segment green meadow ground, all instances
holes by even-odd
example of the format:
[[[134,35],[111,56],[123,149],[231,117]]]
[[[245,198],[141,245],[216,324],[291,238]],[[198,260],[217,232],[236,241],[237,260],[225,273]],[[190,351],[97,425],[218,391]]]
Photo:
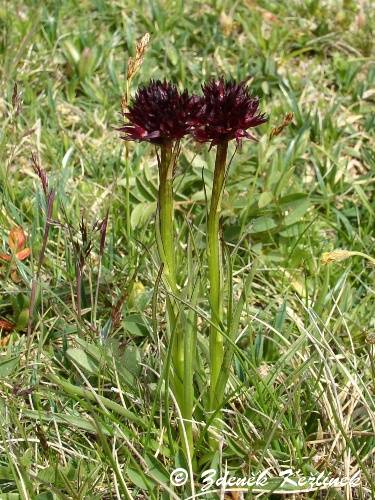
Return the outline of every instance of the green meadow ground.
[[[207,287],[204,249],[206,205],[204,184],[209,195],[214,155],[206,148],[185,142],[176,178],[179,276],[196,280],[198,294],[194,301],[198,327],[195,421],[196,446],[195,495],[201,491],[200,472],[218,466],[241,478],[266,470],[273,479],[289,467],[305,476],[322,471],[338,478],[361,471],[360,487],[297,494],[301,498],[374,498],[374,335],[375,331],[374,266],[366,256],[374,256],[375,91],[374,6],[369,2],[329,0],[284,1],[133,1],[75,0],[37,2],[14,0],[0,3],[1,111],[0,166],[0,253],[10,253],[7,237],[12,226],[23,227],[32,254],[24,260],[3,261],[0,268],[0,317],[16,327],[3,328],[0,357],[0,499],[190,498],[192,494],[190,481],[183,487],[173,487],[168,476],[177,467],[188,467],[181,453],[176,428],[178,414],[165,385],[166,361],[164,290],[157,286],[158,266],[154,238],[157,173],[152,147],[130,143],[127,156],[114,128],[121,123],[120,102],[124,89],[127,58],[134,54],[136,41],[147,31],[152,41],[130,91],[151,78],[166,78],[197,92],[203,80],[222,74],[241,79],[250,76],[250,84],[270,122],[258,129],[259,143],[246,143],[233,159],[224,200],[222,222],[227,266],[232,268],[232,282],[223,293],[233,293],[236,301],[246,286],[245,305],[240,321],[238,347],[228,388],[220,453],[210,452],[206,443],[209,418],[203,409],[208,381],[207,352]],[[32,167],[32,153],[46,171],[55,196],[43,262],[39,261],[43,248],[47,204],[41,185]],[[323,266],[322,253],[338,248],[366,254]],[[109,210],[105,251],[100,253],[100,232],[91,227]],[[86,253],[82,279],[81,316],[77,299],[76,263]],[[291,111],[294,121],[279,135],[270,139],[270,133]],[[36,296],[32,325],[27,319],[33,281]],[[88,231],[86,243],[79,234],[82,220]],[[268,492],[262,498],[279,498],[278,494]],[[241,498],[240,493],[227,493],[227,498]]]

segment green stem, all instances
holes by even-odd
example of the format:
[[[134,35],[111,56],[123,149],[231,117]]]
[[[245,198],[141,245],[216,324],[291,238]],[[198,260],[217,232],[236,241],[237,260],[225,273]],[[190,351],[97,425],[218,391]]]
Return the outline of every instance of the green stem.
[[[175,257],[174,228],[173,180],[173,171],[175,160],[175,148],[178,146],[173,147],[173,143],[170,142],[161,146],[161,155],[159,169],[159,219],[160,235],[162,247],[162,256],[164,267],[165,276],[172,293],[177,294],[177,283]],[[178,311],[174,300],[167,297],[167,311],[169,319],[171,332],[175,330],[174,335],[173,356],[172,358],[177,377],[176,385],[181,387],[182,391],[184,357],[183,344],[179,330],[176,326]],[[177,399],[180,404],[183,399],[178,397],[180,391],[176,387],[177,391]]]
[[[126,199],[125,206],[126,228],[126,233],[128,241],[129,247],[131,248],[130,242],[131,234],[130,208],[130,178],[131,172],[130,174],[129,156],[129,152],[127,143],[125,143],[125,166],[126,186],[125,195]]]
[[[194,369],[196,352],[197,334],[197,317],[194,311],[190,309],[184,316],[184,403],[183,415],[185,419],[185,427],[187,438],[190,448],[190,455],[192,458],[194,454],[193,443],[193,426],[192,426],[194,402]],[[196,303],[197,295],[199,291],[199,287],[195,286],[194,277],[194,269],[191,238],[189,238],[187,248],[187,273],[188,277],[187,284],[187,295],[192,303]]]
[[[175,251],[174,244],[173,223],[174,219],[173,202],[173,143],[168,143],[161,146],[161,154],[159,170],[159,218],[160,232],[163,249],[165,271],[168,283],[174,293],[177,291],[175,264]]]
[[[216,161],[215,166],[213,184],[207,227],[208,239],[208,265],[210,292],[209,292],[212,321],[215,326],[210,326],[210,365],[211,369],[209,406],[211,411],[214,410],[217,403],[215,396],[215,389],[222,365],[224,352],[223,337],[218,329],[222,320],[222,279],[221,258],[219,228],[221,205],[221,201],[224,188],[228,143],[227,142],[217,145]]]
[[[164,274],[167,282],[173,294],[178,294],[176,267],[174,232],[173,180],[173,171],[179,144],[170,143],[162,144],[159,169],[159,196],[158,217],[161,243],[162,247],[160,254],[164,265]],[[177,402],[180,407],[183,418],[188,421],[192,420],[193,397],[193,382],[192,367],[185,367],[185,352],[191,359],[190,352],[191,346],[186,343],[181,326],[183,322],[183,314],[179,314],[178,305],[174,299],[167,297],[167,313],[171,335],[173,339],[172,354],[172,362],[174,373],[172,381]],[[193,444],[192,427],[190,422],[185,422],[185,428],[187,435],[191,455],[193,451]],[[186,391],[186,385],[192,386]]]

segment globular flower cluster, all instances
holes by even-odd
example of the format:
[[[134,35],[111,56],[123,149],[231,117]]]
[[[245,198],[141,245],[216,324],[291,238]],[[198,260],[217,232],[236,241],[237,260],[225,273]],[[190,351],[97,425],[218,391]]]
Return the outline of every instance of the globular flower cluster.
[[[140,88],[125,115],[129,122],[118,130],[124,132],[123,139],[127,140],[146,141],[160,145],[170,141],[176,141],[187,135],[191,135],[199,142],[208,142],[215,145],[235,139],[239,143],[245,138],[255,138],[246,130],[257,126],[267,121],[266,115],[259,112],[259,99],[251,96],[245,82],[226,81],[222,78],[218,80],[212,80],[202,86],[203,96],[189,95],[187,91],[180,93],[175,85],[165,81],[152,81],[146,86]]]
[[[197,118],[199,126],[194,129],[193,134],[194,138],[199,142],[210,142],[214,145],[236,139],[238,143],[244,138],[255,138],[247,132],[247,129],[258,126],[267,121],[266,115],[259,112],[259,99],[251,96],[244,82],[238,84],[233,81],[226,81],[222,78],[216,81],[213,80],[202,86],[203,96],[200,100],[200,107]]]
[[[148,85],[140,88],[130,106],[129,110],[125,115],[129,122],[119,129],[126,134],[121,138],[125,140],[145,141],[160,145],[166,142],[179,140],[186,135],[191,132],[198,109],[197,107],[198,99],[196,96],[190,96],[186,90],[180,93],[175,85],[165,81],[152,81]]]

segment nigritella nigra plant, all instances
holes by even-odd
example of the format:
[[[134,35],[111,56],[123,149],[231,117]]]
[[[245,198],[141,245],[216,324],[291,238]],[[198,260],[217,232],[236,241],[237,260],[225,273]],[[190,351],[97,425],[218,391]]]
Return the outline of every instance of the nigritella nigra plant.
[[[207,256],[209,279],[209,300],[211,312],[209,351],[210,379],[208,405],[208,411],[215,412],[221,408],[225,388],[229,375],[232,356],[230,348],[225,349],[221,328],[223,321],[223,307],[221,251],[219,228],[221,203],[228,167],[227,158],[229,141],[236,140],[238,146],[245,138],[257,140],[248,130],[267,121],[265,115],[259,112],[259,100],[251,95],[244,82],[238,83],[222,79],[213,80],[202,86],[203,96],[189,95],[187,91],[179,92],[176,86],[166,81],[153,81],[139,89],[123,115],[126,121],[120,129],[124,141],[144,141],[156,146],[159,175],[158,206],[156,237],[160,259],[163,265],[163,276],[170,293],[167,294],[167,314],[169,329],[169,338],[172,343],[172,384],[182,415],[188,443],[184,450],[190,455],[194,453],[192,426],[194,396],[193,369],[196,347],[195,340],[189,340],[183,314],[176,299],[180,294],[177,280],[174,232],[173,179],[180,148],[180,140],[189,134],[198,142],[209,142],[212,147],[216,147],[216,157],[213,184],[207,222]],[[181,433],[182,442],[185,436]]]
[[[208,252],[208,268],[209,274],[211,318],[213,324],[210,329],[210,366],[211,372],[209,406],[212,412],[221,405],[225,386],[229,375],[228,370],[223,370],[224,348],[224,340],[220,330],[223,317],[223,306],[221,256],[219,229],[221,203],[228,167],[227,162],[228,142],[236,139],[238,146],[244,138],[257,139],[247,130],[258,126],[267,121],[266,116],[259,112],[259,100],[251,95],[249,90],[246,86],[246,82],[227,81],[222,78],[218,80],[211,80],[202,87],[203,95],[200,99],[200,105],[197,118],[198,122],[192,133],[197,142],[209,142],[212,146],[216,146],[216,157],[213,184],[207,222]]]
[[[158,206],[156,237],[160,259],[164,267],[163,273],[172,296],[178,294],[178,286],[177,282],[174,231],[173,180],[176,163],[180,150],[180,142],[182,138],[190,133],[195,125],[199,102],[197,97],[189,95],[187,91],[179,92],[176,86],[168,82],[153,81],[139,89],[124,116],[127,122],[119,129],[123,134],[121,139],[135,141],[146,141],[156,146],[159,175]],[[184,335],[180,325],[178,306],[173,298],[167,295],[167,311],[169,326],[169,337],[172,341],[172,362],[174,373],[172,381],[177,400],[186,423],[185,425],[190,449],[192,449],[192,429],[191,425],[193,397],[193,380],[186,380],[185,364],[193,364],[191,357],[195,349],[187,348],[184,344]]]

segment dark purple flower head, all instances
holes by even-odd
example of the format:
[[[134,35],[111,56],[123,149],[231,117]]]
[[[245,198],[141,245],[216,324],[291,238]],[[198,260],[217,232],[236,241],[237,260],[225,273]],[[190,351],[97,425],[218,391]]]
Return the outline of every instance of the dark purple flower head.
[[[239,144],[244,137],[256,139],[246,131],[248,129],[257,126],[267,121],[266,115],[259,112],[258,108],[259,104],[258,98],[251,96],[244,82],[226,81],[222,78],[216,81],[212,80],[202,86],[203,95],[200,101],[200,108],[197,117],[198,125],[194,128],[193,133],[194,138],[199,142],[210,142],[214,145],[236,139]]]
[[[129,122],[117,130],[124,132],[122,139],[126,140],[143,141],[147,141],[159,145],[171,141],[179,140],[190,132],[194,123],[194,117],[197,112],[197,107],[199,99],[195,96],[190,96],[186,90],[180,93],[175,85],[168,82],[152,81],[147,86],[140,87],[135,97],[131,103],[128,111],[125,115]]]

